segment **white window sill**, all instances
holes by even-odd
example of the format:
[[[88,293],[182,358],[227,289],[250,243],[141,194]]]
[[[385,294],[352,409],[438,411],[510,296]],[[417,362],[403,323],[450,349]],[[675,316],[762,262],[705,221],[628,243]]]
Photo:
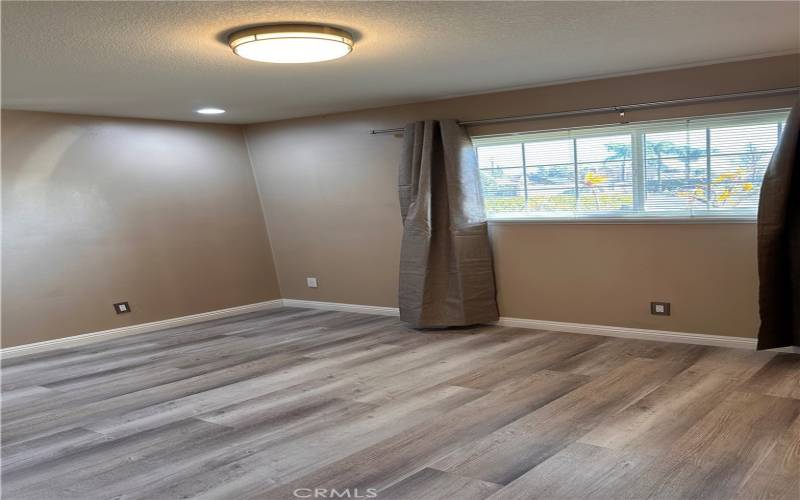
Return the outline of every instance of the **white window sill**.
[[[574,217],[552,218],[493,217],[486,220],[490,223],[495,224],[610,224],[757,224],[757,217],[624,217],[590,217],[578,218]]]

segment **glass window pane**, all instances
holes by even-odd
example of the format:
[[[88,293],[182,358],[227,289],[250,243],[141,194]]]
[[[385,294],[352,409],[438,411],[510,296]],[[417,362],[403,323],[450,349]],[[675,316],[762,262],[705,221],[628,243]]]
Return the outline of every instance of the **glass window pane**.
[[[660,163],[657,159],[647,160],[645,175],[645,211],[692,211],[707,208],[707,175],[706,160],[703,158],[687,163],[676,160],[665,160]]]
[[[757,209],[761,183],[764,171],[769,160],[764,158],[756,164],[745,166],[737,157],[730,156],[712,157],[711,168],[712,174],[710,186],[711,198],[710,205],[712,209]]]
[[[549,190],[558,189],[574,189],[575,185],[575,170],[573,164],[559,165],[543,166],[527,167],[528,190],[541,190],[545,189]]]
[[[710,129],[712,155],[736,155],[751,154],[756,155],[760,154],[769,156],[776,146],[778,137],[778,123],[743,126],[736,127],[714,128]]]
[[[596,212],[601,213],[615,211],[633,211],[633,187],[630,172],[624,173],[622,172],[629,169],[622,161],[602,163],[584,163],[579,165],[578,170],[579,179],[578,188],[578,210],[582,212]]]
[[[567,140],[545,141],[529,143],[524,144],[526,164],[530,166],[555,165],[573,164],[573,151],[572,140],[566,139]]]
[[[501,169],[491,169],[481,170],[481,180],[487,214],[498,214],[520,212],[525,209],[525,196],[523,172],[523,168],[511,168]]]
[[[577,160],[579,163],[592,162],[605,162],[611,160],[620,160],[624,158],[628,162],[631,157],[631,135],[611,135],[609,136],[582,138],[576,139]]]
[[[644,153],[646,159],[660,159],[673,158],[684,160],[687,158],[694,158],[705,154],[706,142],[706,136],[705,129],[684,129],[679,131],[659,132],[647,132],[645,135],[645,149]]]
[[[529,210],[532,214],[549,215],[555,216],[569,214],[573,214],[576,208],[575,195],[574,187],[570,189],[551,189],[529,190],[529,195],[528,202]]]
[[[528,206],[531,211],[546,212],[552,212],[575,211],[575,169],[571,163],[566,165],[554,165],[527,167],[528,185]]]
[[[578,197],[577,210],[584,213],[589,212],[602,213],[633,210],[633,187],[631,166],[632,156],[632,135],[614,135],[612,136],[594,137],[576,140],[576,144],[578,163]]]
[[[493,168],[519,167],[523,165],[522,157],[522,151],[521,144],[504,144],[506,145],[488,146],[482,146],[477,148],[478,156],[478,161],[480,169]]]
[[[659,212],[679,211],[683,212],[707,209],[707,166],[706,129],[686,129],[679,131],[646,133],[644,142],[645,160],[645,172],[644,211]]]

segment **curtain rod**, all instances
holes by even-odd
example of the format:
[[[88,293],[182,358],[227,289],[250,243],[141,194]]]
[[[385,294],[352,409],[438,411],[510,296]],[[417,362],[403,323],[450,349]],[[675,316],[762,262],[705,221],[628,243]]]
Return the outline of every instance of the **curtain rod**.
[[[796,93],[800,94],[800,87],[786,87],[782,88],[706,96],[630,104],[626,105],[602,107],[527,115],[522,115],[462,121],[458,121],[460,125],[469,126],[535,120],[560,117],[585,115],[612,112],[624,113],[626,111],[686,104],[724,101],[752,97],[761,97],[792,94]],[[374,129],[370,131],[372,135],[394,133],[403,133],[404,127],[386,129]]]

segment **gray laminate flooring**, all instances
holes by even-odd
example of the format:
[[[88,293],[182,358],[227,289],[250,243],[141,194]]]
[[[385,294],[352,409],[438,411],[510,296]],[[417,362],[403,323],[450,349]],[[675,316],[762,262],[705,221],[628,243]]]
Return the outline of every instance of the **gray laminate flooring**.
[[[284,308],[2,361],[2,498],[33,499],[308,498],[317,488],[317,498],[372,496],[382,499],[663,499],[800,498],[800,355],[651,342],[490,326],[452,331],[413,331],[394,318],[291,308]]]

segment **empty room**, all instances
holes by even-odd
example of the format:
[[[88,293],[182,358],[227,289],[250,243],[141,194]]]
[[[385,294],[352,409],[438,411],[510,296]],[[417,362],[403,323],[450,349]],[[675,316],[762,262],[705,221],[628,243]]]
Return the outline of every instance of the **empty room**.
[[[3,500],[219,499],[540,500],[800,500],[800,1],[12,1],[0,0],[2,243],[0,314],[0,495]]]

